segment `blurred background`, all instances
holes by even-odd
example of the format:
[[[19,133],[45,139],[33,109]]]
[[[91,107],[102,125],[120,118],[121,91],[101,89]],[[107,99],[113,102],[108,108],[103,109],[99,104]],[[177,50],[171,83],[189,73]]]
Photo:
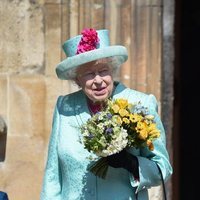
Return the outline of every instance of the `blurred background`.
[[[154,94],[159,101],[159,111],[166,130],[167,146],[170,156],[170,160],[174,169],[174,174],[166,184],[168,200],[181,200],[196,199],[198,190],[193,177],[198,178],[198,165],[196,164],[198,147],[197,130],[199,105],[195,97],[198,93],[198,55],[200,28],[200,8],[194,0],[191,4],[182,0],[0,0],[0,7],[0,145],[0,191],[6,192],[11,200],[39,200],[46,158],[53,111],[57,97],[62,94],[67,94],[78,89],[71,82],[59,80],[55,73],[55,66],[66,57],[62,51],[62,45],[65,40],[80,33],[83,28],[108,29],[110,33],[111,44],[121,44],[127,47],[129,54],[129,60],[122,66],[119,79],[127,86],[141,91]],[[156,187],[148,191],[153,200],[162,200],[162,187]]]

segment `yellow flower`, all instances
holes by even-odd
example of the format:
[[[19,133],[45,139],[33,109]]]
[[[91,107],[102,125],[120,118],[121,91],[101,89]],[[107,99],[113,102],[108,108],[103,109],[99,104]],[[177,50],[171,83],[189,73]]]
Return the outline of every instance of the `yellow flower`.
[[[156,124],[155,123],[151,123],[149,126],[149,131],[152,131],[156,129]]]
[[[123,120],[124,123],[129,124],[130,122],[130,120],[128,118],[124,117]]]
[[[122,120],[120,116],[116,115],[115,114],[112,118],[113,121],[120,125],[122,124]]]
[[[147,129],[147,125],[145,121],[139,121],[137,124],[137,128],[141,130],[143,129]]]
[[[158,138],[160,135],[160,131],[158,130],[154,130],[150,132],[149,133],[150,137],[153,138]]]
[[[148,128],[146,123],[145,122],[141,122],[141,121],[137,123],[137,125],[136,129],[139,134],[138,137],[143,140],[145,140],[148,136]]]
[[[112,107],[112,109],[114,113],[118,113],[120,108],[118,105],[114,104]]]
[[[143,117],[137,114],[130,114],[129,117],[130,121],[134,123],[139,122],[137,121],[141,121],[142,118]]]
[[[125,99],[118,99],[117,98],[116,103],[121,109],[124,109],[128,107],[128,105],[129,105],[127,100]]]
[[[139,136],[138,137],[143,140],[144,140],[148,137],[148,133],[147,130],[143,129],[139,131]]]
[[[149,149],[149,150],[153,151],[154,150],[154,146],[152,142],[153,141],[147,140],[146,143]]]
[[[119,113],[121,117],[128,116],[129,114],[129,112],[125,109],[121,109],[120,108]]]
[[[150,137],[154,138],[158,138],[160,136],[160,132],[157,128],[155,123],[153,123],[149,125],[149,133]]]

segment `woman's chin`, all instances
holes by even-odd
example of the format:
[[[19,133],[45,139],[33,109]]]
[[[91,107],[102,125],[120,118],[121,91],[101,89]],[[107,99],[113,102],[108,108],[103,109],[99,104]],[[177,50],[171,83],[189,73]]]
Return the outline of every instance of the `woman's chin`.
[[[108,94],[103,94],[105,95],[95,95],[93,98],[94,101],[97,102],[106,101],[104,100],[108,99]]]

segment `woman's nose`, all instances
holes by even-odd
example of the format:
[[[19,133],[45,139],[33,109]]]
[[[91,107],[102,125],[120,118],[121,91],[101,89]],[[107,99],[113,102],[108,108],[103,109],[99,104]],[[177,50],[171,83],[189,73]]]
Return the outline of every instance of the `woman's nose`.
[[[102,81],[102,78],[98,72],[96,72],[94,78],[94,82],[97,83],[102,83],[103,79]]]

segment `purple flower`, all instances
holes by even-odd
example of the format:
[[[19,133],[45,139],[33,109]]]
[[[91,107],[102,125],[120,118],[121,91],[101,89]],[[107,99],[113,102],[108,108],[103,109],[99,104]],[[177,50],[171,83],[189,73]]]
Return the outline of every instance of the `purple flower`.
[[[90,133],[89,134],[87,137],[90,139],[94,138],[94,135]]]
[[[113,130],[111,127],[107,127],[109,128],[106,128],[105,133],[110,134],[114,131]]]
[[[110,113],[107,114],[108,119],[111,119],[112,118],[112,114]]]

